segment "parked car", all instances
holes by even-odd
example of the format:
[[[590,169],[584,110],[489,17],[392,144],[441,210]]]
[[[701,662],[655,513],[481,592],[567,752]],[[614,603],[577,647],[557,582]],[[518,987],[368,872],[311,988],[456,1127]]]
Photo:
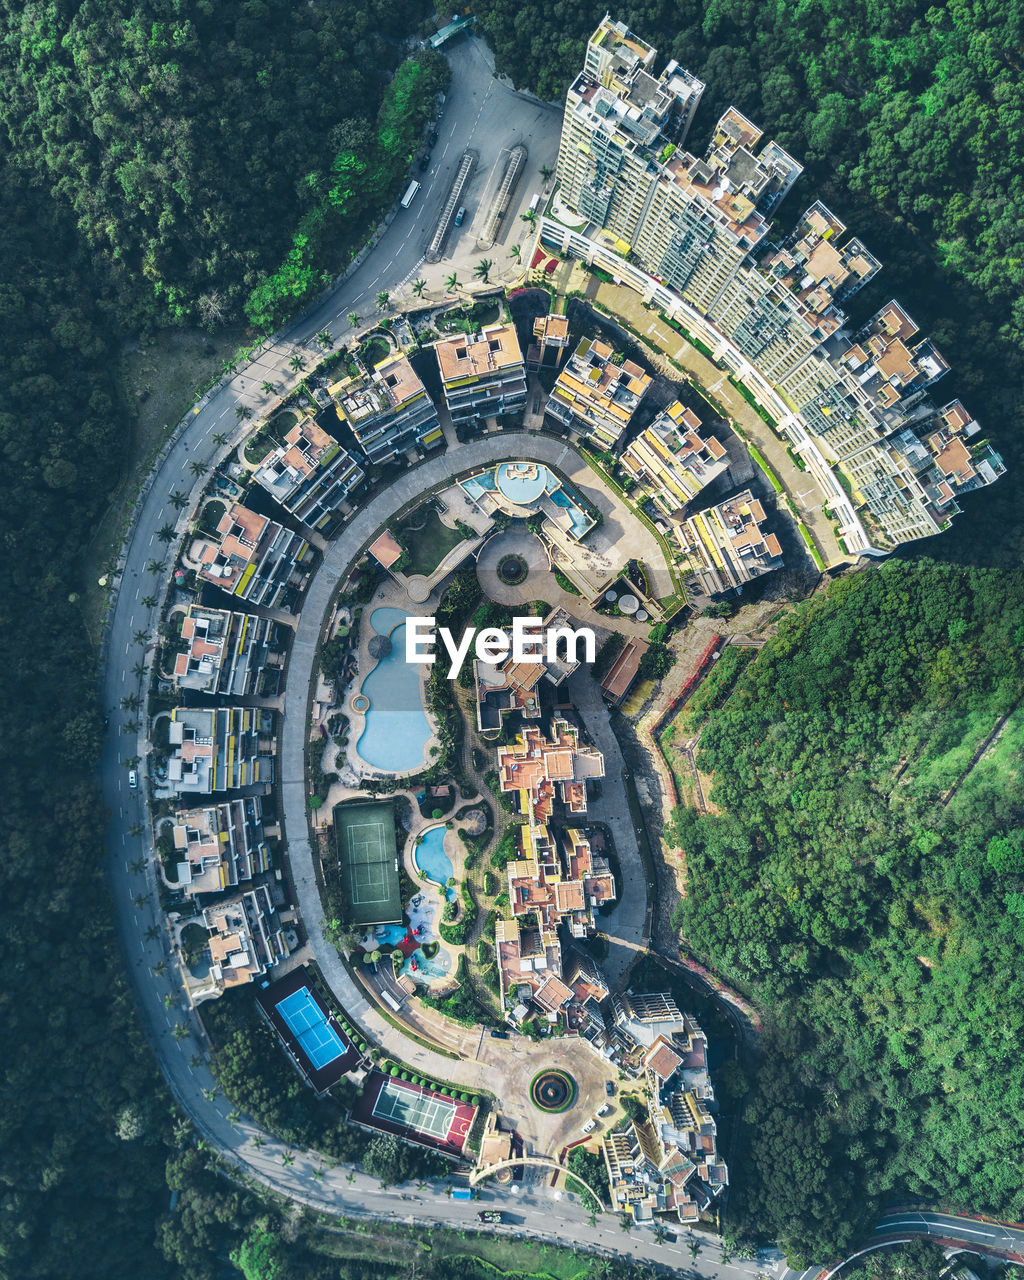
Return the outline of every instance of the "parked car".
[[[439,135],[436,131],[432,131],[428,139],[428,145],[432,148],[436,146],[439,139]]]
[[[609,1080],[605,1084],[606,1095],[612,1098],[615,1094],[615,1083]]]
[[[597,1122],[594,1118],[590,1118],[582,1125],[582,1131],[584,1134],[588,1134],[594,1131],[597,1126]]]
[[[500,1029],[492,1029],[490,1032],[491,1037],[499,1039],[509,1039],[508,1032]]]
[[[421,158],[419,162],[419,169],[424,172],[429,168],[431,161],[431,156],[430,152],[426,152]]]
[[[138,772],[134,769],[130,769],[128,775],[129,788],[136,789],[138,786]]]
[[[678,1238],[676,1233],[666,1232],[663,1238],[664,1243],[675,1244]]]
[[[611,1105],[606,1103],[600,1107],[596,1113],[598,1117],[606,1116],[612,1110]]]
[[[456,226],[460,226],[463,224],[466,213],[466,208],[463,206],[458,209],[455,217],[454,224]]]

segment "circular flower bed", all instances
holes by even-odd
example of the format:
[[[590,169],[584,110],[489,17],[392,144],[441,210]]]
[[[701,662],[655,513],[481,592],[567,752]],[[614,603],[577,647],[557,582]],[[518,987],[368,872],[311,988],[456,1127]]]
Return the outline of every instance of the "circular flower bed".
[[[549,1113],[558,1113],[567,1110],[575,1101],[577,1089],[575,1080],[566,1072],[559,1069],[549,1068],[540,1072],[532,1079],[529,1090],[531,1102],[540,1110]]]
[[[503,557],[498,563],[496,571],[499,579],[506,585],[518,585],[525,581],[528,574],[528,566],[524,558],[517,554],[510,554]]]

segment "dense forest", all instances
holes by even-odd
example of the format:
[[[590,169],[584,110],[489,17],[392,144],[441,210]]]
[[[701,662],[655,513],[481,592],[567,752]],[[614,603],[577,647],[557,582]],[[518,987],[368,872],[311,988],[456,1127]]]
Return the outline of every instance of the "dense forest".
[[[748,988],[769,1012],[764,1064],[747,1112],[753,1168],[736,1197],[749,1225],[780,1234],[792,1250],[820,1259],[851,1243],[890,1198],[957,1204],[1017,1221],[1024,1213],[1019,1157],[1024,1109],[1024,1068],[1019,1049],[1024,1030],[1024,710],[1024,575],[893,562],[846,578],[790,614],[710,719],[701,741],[697,764],[714,774],[712,817],[678,809],[669,840],[686,851],[693,892],[680,906],[677,921],[687,945]]]
[[[387,133],[393,116],[377,121],[389,77],[404,56],[400,40],[430,13],[423,0],[324,1],[299,5],[280,0],[64,0],[35,6],[4,0],[0,4],[0,123],[20,166],[36,186],[73,215],[73,234],[84,239],[114,290],[110,302],[130,325],[199,322],[212,326],[240,316],[247,296],[286,261],[301,222],[303,265],[317,285],[330,262],[326,233],[342,237],[362,231],[362,218],[387,191],[392,157],[404,166],[411,156],[406,139]],[[350,160],[364,170],[361,197],[325,226],[323,210]],[[382,147],[389,158],[381,171]]]
[[[0,928],[5,954],[0,1004],[4,1056],[0,1129],[0,1273],[23,1280],[66,1274],[71,1258],[80,1277],[161,1276],[167,1272],[154,1247],[155,1223],[169,1201],[163,1166],[170,1145],[179,1141],[153,1058],[139,1032],[111,927],[111,905],[103,874],[106,820],[94,783],[103,723],[95,698],[95,660],[76,602],[80,570],[76,556],[109,492],[126,427],[117,407],[112,336],[89,299],[104,291],[77,245],[71,216],[37,197],[11,166],[0,166],[0,377],[4,386],[0,406],[0,664],[5,674],[5,695],[0,701],[0,793],[5,798],[0,857]]]
[[[753,0],[649,0],[612,7],[612,14],[658,48],[659,67],[672,56],[708,83],[687,144],[701,154],[720,111],[733,102],[804,164],[806,172],[774,216],[778,232],[787,232],[805,205],[820,196],[882,260],[886,268],[850,306],[854,319],[863,318],[896,294],[954,366],[935,394],[964,397],[1012,468],[997,486],[966,504],[971,517],[929,545],[929,554],[949,560],[1014,566],[1024,557],[1024,527],[1020,518],[1024,456],[1018,426],[1024,405],[1024,95],[1021,91],[1024,7],[987,0],[958,0],[938,7],[923,0],[858,0],[838,7],[820,2],[763,4]],[[497,69],[547,99],[560,100],[582,63],[584,45],[602,11],[580,0],[481,0],[475,9],[496,49]]]

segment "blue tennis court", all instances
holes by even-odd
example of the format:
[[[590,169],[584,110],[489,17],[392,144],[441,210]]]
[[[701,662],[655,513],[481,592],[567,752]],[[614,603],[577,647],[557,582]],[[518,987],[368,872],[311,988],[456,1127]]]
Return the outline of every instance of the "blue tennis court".
[[[343,1055],[347,1047],[326,1020],[324,1013],[312,997],[307,987],[293,992],[276,1005],[276,1009],[316,1071]]]

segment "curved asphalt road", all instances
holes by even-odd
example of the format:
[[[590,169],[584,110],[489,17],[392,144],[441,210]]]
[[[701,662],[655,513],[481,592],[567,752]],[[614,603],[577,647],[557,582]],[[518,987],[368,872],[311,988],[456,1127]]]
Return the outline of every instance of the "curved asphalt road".
[[[297,353],[313,364],[315,334],[327,327],[338,340],[349,334],[348,313],[372,314],[379,289],[394,290],[418,270],[457,158],[471,144],[487,98],[492,113],[524,109],[524,100],[493,80],[478,42],[472,41],[452,61],[453,78],[437,147],[438,167],[417,202],[400,216],[355,271],[305,316],[264,347],[246,368],[203,398],[170,442],[141,499],[130,538],[113,583],[114,599],[106,637],[102,693],[110,725],[102,760],[102,787],[111,815],[109,834],[111,880],[118,929],[135,985],[142,1022],[173,1093],[204,1137],[234,1164],[280,1194],[325,1211],[465,1226],[477,1220],[475,1206],[449,1201],[440,1186],[415,1194],[381,1190],[365,1175],[329,1168],[311,1153],[293,1152],[245,1118],[232,1114],[204,1062],[200,1028],[191,1017],[170,963],[159,978],[152,970],[170,959],[170,943],[159,901],[142,791],[129,790],[127,760],[139,751],[133,713],[120,710],[120,697],[144,694],[144,677],[133,673],[145,661],[159,614],[141,602],[147,595],[162,595],[163,570],[151,573],[146,565],[168,558],[156,532],[167,523],[182,531],[205,478],[192,478],[188,464],[198,461],[209,467],[238,443],[235,410],[240,404],[264,414],[272,403],[258,388],[265,379],[287,395],[300,379],[288,363]],[[516,1221],[509,1228],[554,1242],[681,1267],[685,1264],[709,1279],[757,1272],[753,1262],[722,1263],[717,1242],[698,1243],[695,1259],[682,1233],[675,1244],[657,1245],[648,1232],[623,1233],[608,1215],[593,1228],[579,1205],[563,1201],[553,1214],[549,1191],[542,1183],[501,1201]],[[179,514],[170,499],[175,490],[188,494],[191,503]],[[220,451],[211,438],[222,431],[233,439]]]

